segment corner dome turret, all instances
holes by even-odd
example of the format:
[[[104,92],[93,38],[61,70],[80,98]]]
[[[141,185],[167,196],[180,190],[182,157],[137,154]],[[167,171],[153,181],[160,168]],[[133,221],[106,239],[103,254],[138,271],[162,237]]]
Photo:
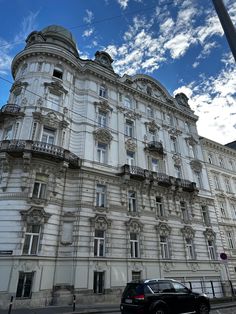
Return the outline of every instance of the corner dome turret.
[[[46,44],[55,45],[70,51],[72,53],[77,57],[79,57],[78,51],[77,49],[75,40],[71,32],[65,28],[61,26],[55,25],[51,25],[44,28],[40,31],[34,31],[30,33],[26,40],[26,49],[31,46],[35,44]]]

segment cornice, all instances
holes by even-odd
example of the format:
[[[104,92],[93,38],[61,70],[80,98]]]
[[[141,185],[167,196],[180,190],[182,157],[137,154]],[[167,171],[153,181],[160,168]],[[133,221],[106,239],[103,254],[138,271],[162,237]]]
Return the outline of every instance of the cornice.
[[[201,143],[202,141],[203,146],[213,149],[214,149],[220,152],[225,153],[232,155],[236,157],[236,150],[233,149],[219,143],[213,141],[207,138],[200,138]]]

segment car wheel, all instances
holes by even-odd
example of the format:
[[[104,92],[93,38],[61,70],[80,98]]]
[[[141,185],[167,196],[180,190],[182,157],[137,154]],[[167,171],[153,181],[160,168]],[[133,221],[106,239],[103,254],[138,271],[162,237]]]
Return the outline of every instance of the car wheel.
[[[200,314],[209,314],[209,309],[207,304],[205,303],[200,303],[198,307],[197,313]]]
[[[166,314],[166,313],[165,309],[161,308],[156,308],[154,312],[154,314]]]

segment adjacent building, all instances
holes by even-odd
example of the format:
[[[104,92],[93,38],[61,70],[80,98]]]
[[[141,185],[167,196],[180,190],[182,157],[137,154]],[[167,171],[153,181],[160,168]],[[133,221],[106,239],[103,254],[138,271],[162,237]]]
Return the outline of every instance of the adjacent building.
[[[203,152],[196,127],[197,117],[188,104],[188,99],[183,93],[172,97],[158,81],[147,75],[121,76],[113,71],[111,55],[103,51],[96,51],[94,60],[83,60],[79,56],[75,41],[70,32],[61,27],[53,25],[31,33],[26,40],[26,47],[12,61],[12,73],[14,80],[7,104],[2,107],[0,115],[0,139],[1,178],[0,189],[0,307],[6,307],[11,295],[16,296],[15,306],[36,306],[48,304],[70,303],[74,293],[80,302],[117,302],[126,281],[143,277],[156,277],[175,278],[184,282],[190,282],[197,289],[201,286],[207,291],[210,280],[213,284],[228,277],[219,259],[219,254],[225,250],[227,238],[223,237],[224,228],[229,242],[229,233],[234,227],[226,228],[223,222],[219,224],[220,203],[216,203],[212,182],[208,177],[211,170]],[[225,148],[230,156],[234,156],[233,149]],[[230,170],[224,179],[232,180]],[[204,147],[208,148],[210,141],[206,140]],[[228,248],[233,256],[233,248]]]

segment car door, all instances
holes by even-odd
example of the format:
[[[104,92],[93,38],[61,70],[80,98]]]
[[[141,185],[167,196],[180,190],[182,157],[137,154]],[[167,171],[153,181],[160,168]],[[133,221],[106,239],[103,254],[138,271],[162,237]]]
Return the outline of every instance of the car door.
[[[176,308],[177,298],[175,291],[170,281],[168,281],[160,280],[159,282],[158,280],[159,292],[159,296],[162,301],[168,306],[169,312],[175,314],[179,313]]]
[[[178,314],[181,313],[189,313],[194,312],[195,302],[194,295],[191,291],[191,290],[186,287],[182,284],[178,282],[172,282],[173,287],[174,287],[176,298],[176,309],[178,309]]]

